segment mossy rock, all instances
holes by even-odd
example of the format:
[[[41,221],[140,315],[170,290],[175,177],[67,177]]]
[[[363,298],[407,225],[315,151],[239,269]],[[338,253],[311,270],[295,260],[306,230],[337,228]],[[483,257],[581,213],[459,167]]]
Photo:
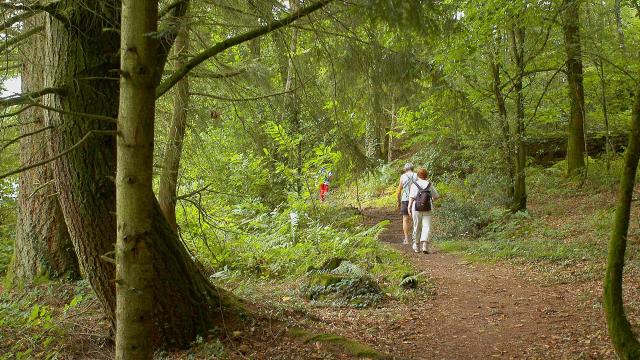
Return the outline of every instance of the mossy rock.
[[[402,279],[399,285],[403,288],[406,289],[413,289],[417,288],[418,284],[418,279],[417,275],[405,274]]]
[[[313,334],[303,329],[297,328],[289,330],[289,334],[295,337],[300,338],[306,343],[318,342],[326,346],[334,352],[338,351],[345,352],[354,357],[377,360],[384,360],[393,359],[393,357],[387,354],[380,352],[369,346],[348,338],[339,335],[328,333]]]
[[[359,277],[367,275],[364,269],[353,263],[345,260],[341,262],[338,266],[331,271],[332,274],[345,275]]]
[[[346,276],[336,274],[326,273],[317,273],[309,276],[308,286],[313,286],[328,287],[339,283],[346,279]]]
[[[309,300],[324,302],[333,305],[342,306],[346,305],[353,306],[360,308],[365,307],[379,303],[383,298],[383,294],[381,289],[374,279],[367,275],[357,276],[352,276],[329,273],[312,273],[308,275],[308,282],[302,289],[303,296]]]
[[[311,267],[312,272],[313,270],[323,272],[330,272],[338,268],[345,259],[337,257],[333,257],[324,261],[323,264],[318,267]]]

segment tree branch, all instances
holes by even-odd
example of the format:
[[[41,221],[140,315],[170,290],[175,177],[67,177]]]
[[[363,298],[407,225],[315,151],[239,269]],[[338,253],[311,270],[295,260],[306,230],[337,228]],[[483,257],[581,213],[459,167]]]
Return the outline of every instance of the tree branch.
[[[0,98],[0,108],[5,107],[27,103],[31,103],[36,98],[38,98],[48,94],[55,94],[64,95],[64,88],[54,87],[49,88],[45,88],[41,90],[29,93],[17,94],[2,98]]]
[[[194,57],[183,67],[179,69],[158,86],[156,90],[156,98],[160,97],[168,91],[181,79],[189,73],[189,71],[208,59],[232,47],[253,39],[283,27],[322,8],[334,0],[320,0],[315,3],[305,7],[279,20],[277,20],[248,32],[226,39],[203,51]]]
[[[44,165],[48,163],[56,160],[64,156],[73,151],[79,147],[90,138],[94,135],[106,136],[107,135],[117,135],[117,131],[111,130],[91,130],[84,135],[84,137],[75,144],[69,148],[56,155],[44,160],[16,169],[0,175],[0,180],[8,177],[31,169],[37,167]]]
[[[22,134],[21,135],[10,140],[4,145],[0,148],[0,152],[4,151],[6,148],[15,143],[21,139],[26,137],[35,135],[37,134],[54,128],[54,126],[48,126],[41,128],[28,133]]]
[[[29,10],[13,16],[6,20],[1,24],[0,25],[0,31],[4,30],[21,21],[23,21],[36,14],[37,12],[38,11]]]
[[[20,42],[41,31],[44,30],[44,26],[37,26],[5,41],[0,45],[0,52],[4,52],[12,46]]]
[[[32,105],[51,111],[60,113],[66,115],[82,117],[92,119],[105,121],[115,123],[117,123],[117,119],[112,117],[101,115],[87,113],[68,111],[51,107],[34,102]]]
[[[212,98],[217,100],[233,102],[253,101],[273,97],[287,94],[295,91],[297,89],[291,89],[286,91],[275,93],[265,95],[246,98],[229,98],[215,95],[211,94],[196,92],[191,92],[190,95]]]
[[[61,13],[57,11],[60,1],[54,1],[44,5],[38,3],[25,5],[23,4],[14,4],[10,2],[0,2],[0,8],[10,9],[14,10],[23,11],[45,11],[53,17],[66,24],[69,24],[69,19]]]

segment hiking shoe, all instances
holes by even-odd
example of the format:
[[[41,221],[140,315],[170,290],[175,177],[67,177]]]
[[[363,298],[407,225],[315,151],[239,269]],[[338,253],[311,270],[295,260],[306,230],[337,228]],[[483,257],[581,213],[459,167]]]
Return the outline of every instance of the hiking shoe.
[[[404,245],[408,245],[409,243],[408,239],[405,238],[402,243]]]
[[[426,254],[428,254],[429,253],[428,244],[427,242],[422,242],[422,252]]]
[[[418,245],[415,241],[412,246],[413,249],[415,253],[419,253],[419,250]]]

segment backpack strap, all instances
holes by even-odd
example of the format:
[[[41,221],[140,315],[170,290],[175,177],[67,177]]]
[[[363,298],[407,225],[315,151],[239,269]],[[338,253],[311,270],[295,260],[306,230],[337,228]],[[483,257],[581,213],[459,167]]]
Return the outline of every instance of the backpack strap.
[[[416,185],[417,188],[422,191],[423,190],[425,190],[421,187],[420,187],[415,179],[411,179],[412,183],[415,185]]]

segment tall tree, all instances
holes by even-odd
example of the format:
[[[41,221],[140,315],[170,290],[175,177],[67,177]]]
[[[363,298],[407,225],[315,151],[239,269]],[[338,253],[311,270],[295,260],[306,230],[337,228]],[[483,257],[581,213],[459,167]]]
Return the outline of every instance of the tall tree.
[[[516,107],[516,122],[515,145],[516,152],[515,167],[514,197],[512,207],[512,211],[519,211],[526,210],[527,206],[526,175],[526,145],[524,141],[525,135],[525,109],[523,87],[523,83],[525,68],[525,28],[514,25],[510,32],[512,57],[516,68],[516,73],[514,83],[514,87]]]
[[[636,339],[625,313],[623,301],[623,273],[625,262],[625,256],[633,195],[637,170],[640,157],[640,85],[636,90],[635,101],[632,112],[632,120],[628,146],[625,152],[623,173],[621,174],[615,218],[609,246],[607,265],[604,282],[604,299],[606,316],[609,334],[617,354],[622,360],[640,359],[640,342]]]
[[[47,10],[47,42],[45,48],[45,87],[56,89],[44,98],[46,105],[59,110],[47,111],[46,125],[55,127],[51,134],[52,154],[65,154],[53,161],[53,174],[62,209],[81,268],[91,284],[108,317],[115,324],[116,312],[115,271],[113,256],[116,237],[116,195],[114,179],[121,184],[123,174],[116,175],[116,118],[119,107],[119,87],[116,74],[125,75],[120,66],[120,17],[121,3],[116,0],[71,1],[63,0]],[[149,207],[142,217],[129,220],[151,219],[151,224],[147,224],[145,237],[153,240],[153,244],[145,244],[153,271],[142,276],[149,281],[144,290],[151,289],[153,306],[152,321],[154,330],[150,337],[153,344],[175,347],[188,346],[196,336],[225,321],[231,321],[240,306],[230,294],[210,284],[193,261],[164,217],[156,200],[151,192],[144,201]],[[150,88],[160,97],[196,66],[227,49],[282,27],[328,4],[332,0],[319,0],[288,16],[218,43],[191,58],[186,65],[172,73],[160,86]],[[157,65],[147,76],[161,76],[165,60],[176,36],[175,23],[186,11],[187,0],[174,3],[161,21],[162,25],[157,33],[159,47]],[[139,232],[139,228],[119,230]],[[127,249],[119,247],[118,256]],[[141,179],[133,178],[135,183],[140,184]]]
[[[567,71],[567,82],[570,106],[568,130],[567,163],[567,171],[570,176],[585,169],[585,136],[584,131],[585,109],[582,56],[580,32],[580,0],[567,0],[563,2],[564,9],[563,14],[563,29],[567,59],[566,63]]]
[[[189,81],[187,75],[176,84],[173,105],[173,112],[170,124],[169,133],[163,160],[159,186],[158,200],[163,213],[172,228],[177,232],[176,212],[175,212],[177,197],[177,184],[183,145],[187,122],[187,117],[189,102]],[[189,29],[184,22],[180,27],[179,32],[174,44],[174,50],[175,58],[174,67],[177,69],[186,65],[189,48]]]
[[[158,42],[156,37],[148,35],[157,32],[158,2],[153,0],[124,0],[122,6],[121,45],[121,67],[120,98],[118,124],[116,188],[117,234],[116,251],[116,359],[152,359],[154,344],[149,334],[153,334],[154,280],[157,276],[152,259],[151,248],[155,246],[155,239],[151,237],[154,219],[153,168],[155,102],[155,91],[161,76],[157,62]]]
[[[40,167],[36,167],[19,174],[18,218],[10,276],[11,281],[19,283],[29,283],[39,276],[56,277],[66,275],[76,279],[79,275],[78,263],[62,213],[55,190],[54,180],[50,163]],[[25,164],[42,161],[50,157],[51,151],[46,145],[48,141],[48,133],[52,129],[45,125],[44,113],[42,109],[33,105],[19,115],[21,125],[20,154],[20,163]],[[22,64],[21,85],[23,93],[40,90],[44,84],[44,35],[40,31],[28,38],[19,51]],[[26,19],[23,26],[26,33],[44,26],[44,16],[40,14]]]
[[[505,158],[505,163],[509,177],[509,186],[507,190],[508,200],[513,201],[514,199],[514,194],[515,190],[514,186],[515,182],[515,166],[512,147],[513,142],[511,138],[511,132],[508,120],[508,116],[506,104],[502,91],[502,84],[500,76],[500,64],[498,64],[491,54],[492,60],[490,63],[490,68],[492,76],[492,86],[493,94],[495,99],[502,139],[502,147]]]

